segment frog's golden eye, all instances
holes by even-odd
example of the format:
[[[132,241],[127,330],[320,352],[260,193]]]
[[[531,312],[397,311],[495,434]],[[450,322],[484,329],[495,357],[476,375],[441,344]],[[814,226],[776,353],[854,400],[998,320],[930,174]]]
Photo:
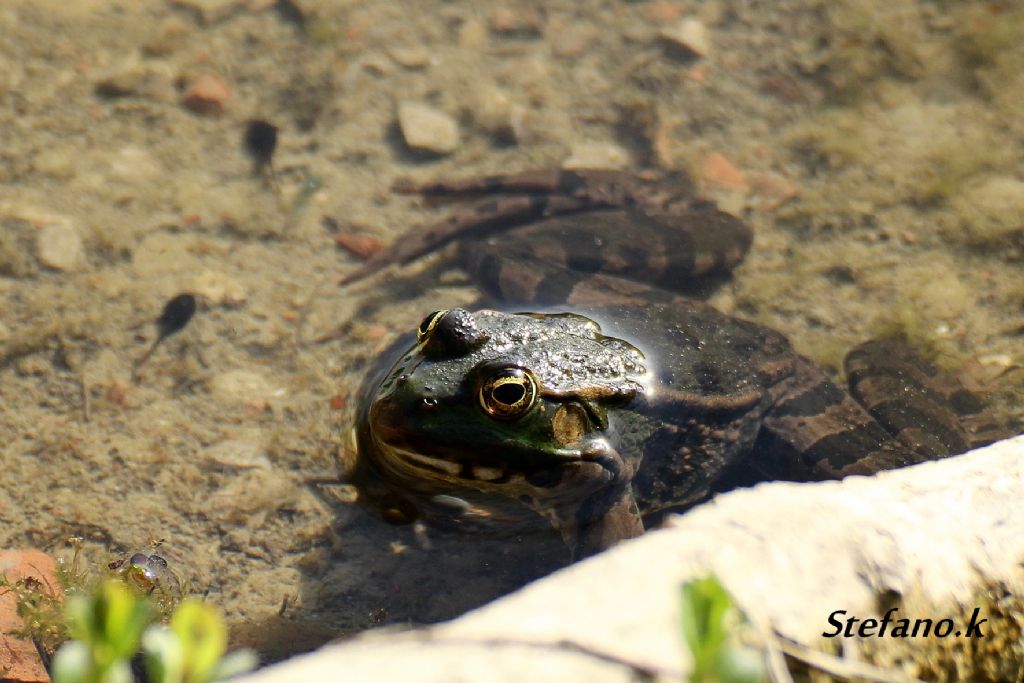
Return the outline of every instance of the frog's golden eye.
[[[439,310],[430,313],[422,321],[417,329],[417,342],[421,342],[427,337],[437,324],[448,312],[448,310]]]
[[[515,367],[509,367],[494,372],[481,384],[478,397],[481,408],[490,416],[496,419],[509,420],[518,418],[533,406],[537,397],[537,383],[528,371]]]

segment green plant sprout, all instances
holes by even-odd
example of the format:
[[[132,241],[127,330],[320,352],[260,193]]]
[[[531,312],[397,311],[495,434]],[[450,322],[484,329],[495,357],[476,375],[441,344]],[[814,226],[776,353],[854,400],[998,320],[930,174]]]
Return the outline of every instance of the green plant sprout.
[[[714,576],[689,581],[683,584],[681,591],[681,624],[685,641],[692,655],[693,665],[689,683],[754,683],[766,680],[766,672],[763,662],[756,651],[739,643],[735,635],[744,622],[744,618],[721,583]]]
[[[149,683],[209,683],[250,670],[256,663],[255,655],[246,649],[226,655],[227,629],[222,618],[215,609],[196,598],[185,598],[172,612],[168,626],[154,621],[157,612],[148,600],[121,580],[110,578],[101,583],[92,594],[70,596],[65,612],[73,640],[62,645],[54,657],[52,671],[53,683],[130,683],[134,682],[133,665],[140,651]]]
[[[146,683],[209,683],[249,670],[256,665],[256,656],[249,650],[226,654],[227,629],[221,616],[214,608],[193,597],[183,598],[189,592],[161,556],[139,552],[112,560],[98,578],[91,575],[82,557],[82,538],[67,539],[73,550],[70,560],[62,558],[57,561],[57,586],[47,585],[32,577],[13,581],[0,574],[0,595],[14,593],[22,628],[10,635],[34,641],[49,666],[54,683],[132,683],[144,669]]]

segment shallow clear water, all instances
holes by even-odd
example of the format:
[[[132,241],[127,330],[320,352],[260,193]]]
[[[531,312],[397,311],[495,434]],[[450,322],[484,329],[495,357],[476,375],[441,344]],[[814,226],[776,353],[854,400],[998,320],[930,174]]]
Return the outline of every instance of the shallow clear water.
[[[1024,209],[1022,41],[1012,33],[1024,20],[1011,5],[931,2],[624,2],[470,3],[295,2],[304,19],[266,3],[223,0],[137,3],[15,0],[0,7],[0,126],[5,132],[0,165],[0,545],[57,549],[68,534],[83,534],[96,561],[164,539],[163,554],[239,624],[278,625],[277,615],[321,625],[282,650],[297,649],[325,636],[384,623],[442,620],[565,562],[559,543],[456,538],[386,525],[346,501],[350,491],[307,481],[332,477],[351,424],[357,388],[374,359],[429,311],[469,303],[477,296],[457,272],[398,281],[392,272],[342,291],[332,282],[359,262],[334,244],[337,234],[371,236],[387,242],[410,226],[438,221],[446,211],[389,190],[398,177],[462,176],[560,165],[572,156],[600,164],[689,170],[703,193],[750,222],[757,232],[751,256],[709,300],[719,308],[780,329],[804,352],[837,373],[844,349],[881,331],[901,328],[917,345],[993,394],[997,410],[1019,417],[1022,316],[1021,221]],[[462,135],[453,153],[436,157],[408,151],[396,123],[396,105],[404,99],[428,103],[458,121]],[[194,322],[160,346],[132,383],[132,366],[152,341],[162,305],[182,290],[205,298]],[[241,143],[247,121],[259,118],[280,127],[273,182],[254,176]],[[710,48],[699,58],[665,35],[689,18],[705,26]],[[227,86],[201,114],[184,103],[198,80],[213,73]]]

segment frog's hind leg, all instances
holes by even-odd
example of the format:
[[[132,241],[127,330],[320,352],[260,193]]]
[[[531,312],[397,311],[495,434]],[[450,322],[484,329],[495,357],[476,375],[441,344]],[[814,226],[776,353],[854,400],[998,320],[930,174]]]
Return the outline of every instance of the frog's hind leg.
[[[880,470],[897,468],[925,461],[929,458],[905,447],[884,428],[848,393],[828,380],[808,359],[799,357],[791,376],[771,389],[771,404],[762,419],[762,425],[749,464],[764,474],[766,478],[800,480],[839,479],[852,474],[871,474]]]
[[[985,417],[982,403],[950,375],[934,367],[903,344],[892,341],[871,341],[854,348],[847,356],[846,367],[850,388],[849,394],[826,379],[807,359],[798,359],[794,375],[773,389],[773,402],[764,418],[753,465],[773,477],[800,479],[829,479],[895,468],[957,454],[1007,435],[1003,428]]]
[[[903,343],[889,340],[873,340],[857,346],[847,354],[845,366],[850,392],[865,409],[906,447],[930,458],[937,459],[982,446],[1009,435],[1008,430],[989,416],[982,401],[962,385],[954,376],[935,367]]]

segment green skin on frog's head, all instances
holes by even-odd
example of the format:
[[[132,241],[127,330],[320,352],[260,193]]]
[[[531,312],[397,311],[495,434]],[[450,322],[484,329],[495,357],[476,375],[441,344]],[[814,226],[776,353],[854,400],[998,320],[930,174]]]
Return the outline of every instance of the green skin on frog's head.
[[[643,353],[625,341],[602,335],[596,322],[576,314],[509,314],[486,310],[473,313],[460,309],[430,313],[417,331],[417,342],[396,364],[378,387],[366,415],[367,438],[359,446],[391,488],[417,500],[421,509],[438,500],[463,502],[487,493],[515,499],[545,516],[560,503],[570,506],[617,482],[625,486],[632,473],[608,442],[608,408],[624,404],[645,391],[647,371]]]

